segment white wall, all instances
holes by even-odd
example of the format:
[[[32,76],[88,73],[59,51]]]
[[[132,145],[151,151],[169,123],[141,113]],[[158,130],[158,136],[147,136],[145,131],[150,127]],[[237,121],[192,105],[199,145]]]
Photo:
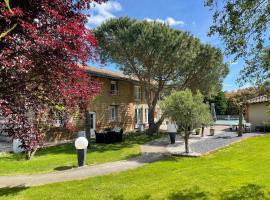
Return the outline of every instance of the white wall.
[[[270,126],[270,117],[267,113],[268,108],[267,107],[267,103],[258,103],[254,104],[249,104],[248,109],[249,117],[249,121],[252,125],[252,129],[254,130],[256,126],[261,126],[263,122],[267,122]]]

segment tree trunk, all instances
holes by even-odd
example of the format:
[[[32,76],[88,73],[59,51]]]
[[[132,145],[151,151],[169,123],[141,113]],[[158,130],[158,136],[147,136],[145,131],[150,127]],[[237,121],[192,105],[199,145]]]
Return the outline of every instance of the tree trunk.
[[[27,151],[26,155],[26,159],[29,160],[31,160],[34,156],[38,148],[35,148],[35,149]]]
[[[184,140],[185,142],[185,153],[187,153],[188,155],[189,151],[189,137],[191,130],[191,129],[189,126],[187,130],[185,130]]]
[[[153,109],[149,109],[148,115],[148,119],[149,127],[147,131],[147,134],[152,135],[158,131],[158,130],[155,124],[154,119],[154,111]]]
[[[189,143],[187,142],[189,142],[188,138],[189,140],[189,135],[188,131],[185,131],[184,141],[185,143],[185,153],[187,153],[188,155],[189,151]]]
[[[243,132],[243,106],[244,105],[240,104],[239,109],[239,124],[238,137],[241,137]]]
[[[205,126],[202,126],[201,135],[201,137],[204,137],[204,132]]]
[[[88,110],[85,110],[85,129],[86,137],[88,141],[88,147],[86,148],[90,148],[91,136],[90,127],[91,129],[90,124],[90,116]]]
[[[157,135],[160,126],[162,123],[164,119],[163,115],[155,124],[154,117],[155,107],[151,109],[149,109],[148,118],[149,127],[147,131],[147,134],[152,135],[156,133]]]

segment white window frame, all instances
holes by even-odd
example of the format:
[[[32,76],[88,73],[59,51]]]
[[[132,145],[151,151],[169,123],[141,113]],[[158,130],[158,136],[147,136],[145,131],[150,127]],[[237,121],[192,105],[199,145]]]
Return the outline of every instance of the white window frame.
[[[146,108],[144,110],[145,120],[144,118],[146,124],[147,122],[148,124],[148,116],[149,110],[150,109]]]
[[[110,121],[117,121],[118,117],[118,109],[117,111],[118,107],[113,105],[111,106],[110,107]]]
[[[118,94],[118,90],[117,83],[116,81],[111,81],[111,83],[110,94],[115,96],[116,95]],[[113,91],[112,89],[112,85],[114,85],[115,89]]]
[[[141,86],[134,86],[134,96],[135,100],[141,100]]]

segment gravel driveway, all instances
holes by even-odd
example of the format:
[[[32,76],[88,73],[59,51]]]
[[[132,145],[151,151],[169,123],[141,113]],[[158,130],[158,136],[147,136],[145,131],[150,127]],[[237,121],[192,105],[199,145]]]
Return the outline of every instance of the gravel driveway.
[[[243,139],[260,135],[262,135],[263,134],[255,133],[244,133],[242,137],[238,137],[236,132],[223,132],[225,133],[221,133],[215,136],[210,137],[207,139],[190,144],[190,147],[191,151],[202,154],[208,153],[210,152],[226,146],[230,144]]]

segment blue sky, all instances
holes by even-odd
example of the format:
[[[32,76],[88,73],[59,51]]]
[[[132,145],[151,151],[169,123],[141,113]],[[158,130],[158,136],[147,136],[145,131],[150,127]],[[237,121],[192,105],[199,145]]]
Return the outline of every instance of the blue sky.
[[[88,25],[90,28],[94,28],[110,18],[123,16],[127,16],[141,20],[145,19],[149,20],[156,20],[167,23],[173,28],[188,31],[200,38],[202,42],[211,44],[222,49],[224,46],[219,38],[215,37],[208,37],[207,33],[212,22],[212,14],[208,7],[204,7],[204,0],[116,0],[100,5],[96,5],[91,12],[92,16],[88,20]],[[239,87],[236,81],[240,71],[243,67],[243,62],[239,61],[230,64],[230,73],[225,80],[223,84],[223,90],[228,91],[238,89]],[[115,70],[117,70],[113,64],[108,64],[108,68]],[[230,63],[232,57],[225,56],[225,61]]]

